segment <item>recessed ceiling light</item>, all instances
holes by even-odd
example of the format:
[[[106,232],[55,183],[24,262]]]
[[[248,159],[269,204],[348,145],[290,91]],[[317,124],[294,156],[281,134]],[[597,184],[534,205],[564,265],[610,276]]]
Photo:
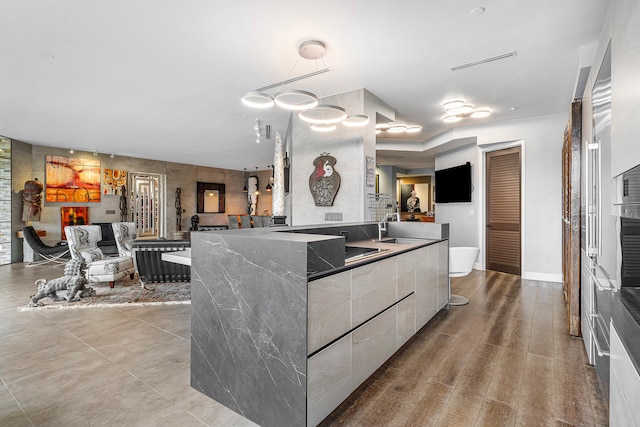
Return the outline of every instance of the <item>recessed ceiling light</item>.
[[[470,11],[470,14],[473,16],[479,16],[483,14],[486,10],[484,7],[476,7]]]
[[[514,106],[515,107],[510,107],[511,112],[512,111],[516,111],[518,108]]]

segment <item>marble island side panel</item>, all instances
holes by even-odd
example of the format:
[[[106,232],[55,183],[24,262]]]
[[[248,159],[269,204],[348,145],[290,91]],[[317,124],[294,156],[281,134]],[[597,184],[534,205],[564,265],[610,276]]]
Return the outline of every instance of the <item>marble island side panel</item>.
[[[330,253],[335,252],[331,245],[344,244],[341,239],[283,233],[194,233],[192,242],[191,386],[249,419],[263,426],[306,425],[307,303],[307,275],[310,263],[333,263]]]

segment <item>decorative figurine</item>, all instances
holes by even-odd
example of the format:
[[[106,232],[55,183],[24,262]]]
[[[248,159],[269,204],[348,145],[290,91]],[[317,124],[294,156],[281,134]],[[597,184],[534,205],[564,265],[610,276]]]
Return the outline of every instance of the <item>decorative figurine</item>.
[[[42,201],[42,197],[41,194],[44,188],[42,183],[36,178],[32,180],[25,181],[23,193],[23,206],[22,221],[40,221],[42,209],[41,205]]]
[[[182,213],[181,202],[181,188],[177,186],[175,194],[176,221],[176,230],[177,232],[181,231],[181,217]]]
[[[191,230],[193,231],[197,231],[199,226],[199,220],[200,220],[198,215],[193,215],[190,220],[191,222]]]
[[[86,264],[79,260],[72,259],[64,265],[64,276],[52,280],[40,279],[36,280],[35,284],[38,288],[38,292],[30,298],[30,302],[29,306],[34,307],[43,305],[40,300],[47,297],[56,302],[65,300],[57,295],[57,291],[63,290],[67,290],[67,302],[72,302],[79,301],[80,298],[95,296],[96,292],[93,288],[84,286],[89,282],[85,276],[86,268]]]
[[[119,204],[120,212],[120,216],[121,222],[126,222],[127,220],[128,213],[127,196],[126,187],[123,185],[121,188],[121,192]]]

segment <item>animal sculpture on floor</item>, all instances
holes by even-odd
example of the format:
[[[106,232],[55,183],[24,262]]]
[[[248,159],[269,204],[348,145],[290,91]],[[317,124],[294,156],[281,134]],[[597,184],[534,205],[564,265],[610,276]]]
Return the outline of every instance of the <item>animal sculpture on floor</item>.
[[[67,290],[67,302],[72,302],[79,301],[80,298],[95,296],[96,292],[93,288],[84,286],[89,282],[86,278],[86,263],[73,259],[65,264],[64,271],[64,276],[52,280],[40,279],[36,280],[35,284],[38,288],[38,292],[30,298],[31,300],[29,306],[34,307],[43,305],[40,300],[47,297],[56,302],[64,300],[64,298],[58,296],[56,291]]]

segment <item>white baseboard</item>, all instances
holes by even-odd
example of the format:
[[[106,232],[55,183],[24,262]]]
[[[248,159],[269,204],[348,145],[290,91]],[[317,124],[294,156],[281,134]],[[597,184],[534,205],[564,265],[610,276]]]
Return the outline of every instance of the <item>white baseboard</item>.
[[[541,281],[562,283],[562,274],[549,273],[531,272],[525,272],[522,276],[523,279]]]

